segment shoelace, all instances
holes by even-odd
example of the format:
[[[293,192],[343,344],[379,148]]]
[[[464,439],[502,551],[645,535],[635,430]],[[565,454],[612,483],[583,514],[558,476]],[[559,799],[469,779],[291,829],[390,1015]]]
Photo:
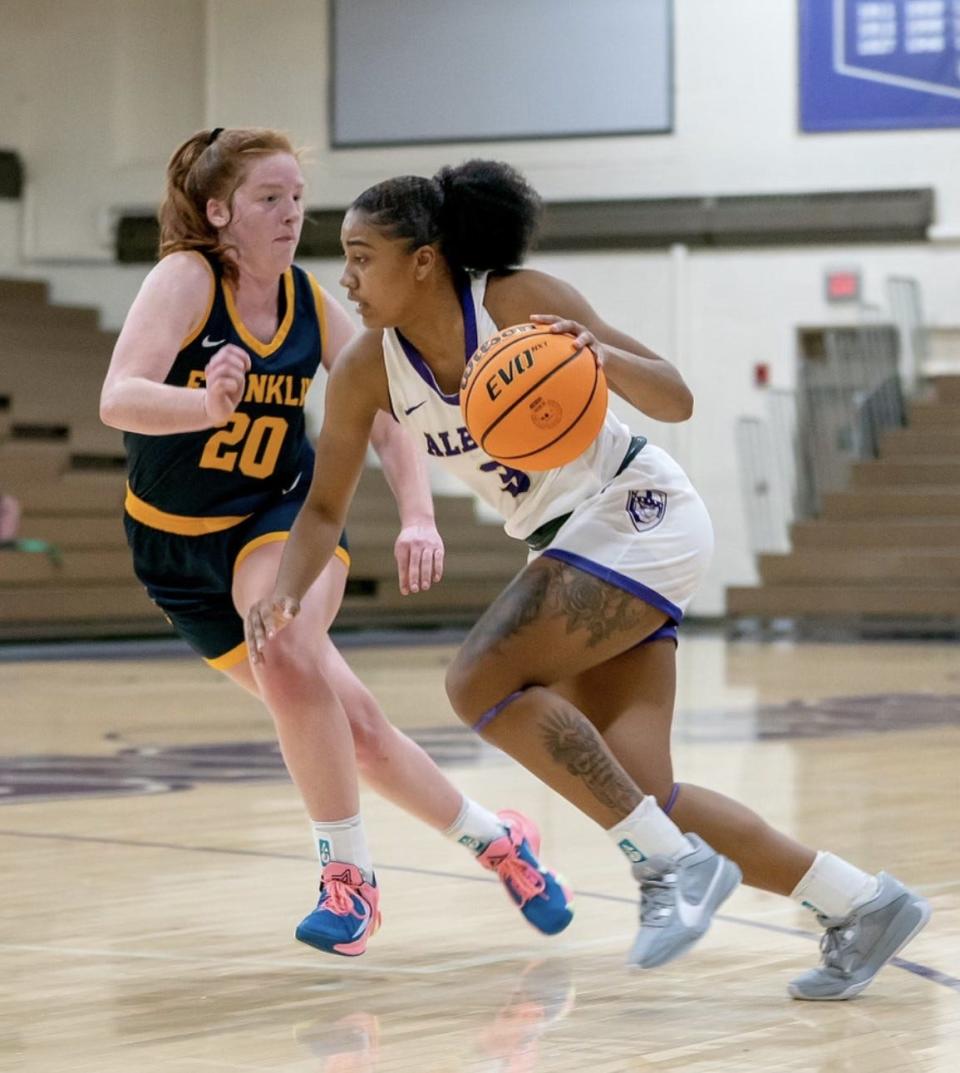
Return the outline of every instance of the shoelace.
[[[673,910],[676,878],[676,873],[665,873],[643,877],[641,882],[640,925],[662,926]]]
[[[846,921],[832,926],[828,926],[820,940],[820,949],[825,967],[845,973],[849,971],[844,962],[844,956],[855,933],[855,929]]]
[[[321,900],[323,904],[322,908],[327,911],[339,916],[357,915],[352,897],[354,889],[347,884],[336,880],[330,880],[324,884]]]
[[[524,906],[533,898],[543,893],[546,886],[546,882],[543,876],[532,866],[523,860],[514,852],[505,857],[496,867],[496,871],[501,880],[509,884],[511,888],[520,899],[520,907]]]

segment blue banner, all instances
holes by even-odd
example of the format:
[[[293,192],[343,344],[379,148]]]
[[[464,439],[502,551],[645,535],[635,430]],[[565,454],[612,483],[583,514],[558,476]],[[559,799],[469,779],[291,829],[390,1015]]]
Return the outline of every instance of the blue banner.
[[[800,0],[800,123],[803,131],[825,131],[949,127],[960,126],[960,0]]]

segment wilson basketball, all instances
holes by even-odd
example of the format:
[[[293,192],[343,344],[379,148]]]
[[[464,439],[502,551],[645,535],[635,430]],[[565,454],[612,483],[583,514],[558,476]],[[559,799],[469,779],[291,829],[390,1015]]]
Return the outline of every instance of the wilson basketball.
[[[573,336],[551,332],[546,325],[522,324],[506,328],[483,343],[467,363],[461,383],[460,404],[470,436],[486,453],[501,462],[521,470],[540,471],[560,467],[578,457],[593,443],[604,423],[607,407],[607,387],[605,377],[589,347],[577,347]]]

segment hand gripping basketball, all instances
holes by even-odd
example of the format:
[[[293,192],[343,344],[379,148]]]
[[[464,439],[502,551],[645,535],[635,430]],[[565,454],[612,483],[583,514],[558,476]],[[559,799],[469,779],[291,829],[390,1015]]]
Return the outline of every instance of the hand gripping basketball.
[[[540,323],[527,323],[505,328],[484,342],[467,363],[461,383],[460,404],[470,436],[491,458],[522,471],[540,471],[558,468],[574,460],[591,446],[604,424],[608,398],[606,379],[596,355],[585,339],[597,344],[594,336],[579,324],[557,317],[543,316]]]
[[[567,334],[575,337],[575,346],[588,348],[593,352],[598,366],[603,366],[603,346],[592,332],[581,324],[575,321],[550,314],[531,314],[531,323],[547,326],[555,333]]]

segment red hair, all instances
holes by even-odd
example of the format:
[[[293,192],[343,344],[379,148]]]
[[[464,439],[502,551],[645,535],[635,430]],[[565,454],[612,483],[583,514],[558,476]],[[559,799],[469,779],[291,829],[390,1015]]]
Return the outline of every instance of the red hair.
[[[176,251],[193,250],[210,254],[220,261],[226,278],[236,282],[237,270],[234,260],[226,255],[229,247],[221,242],[218,230],[207,218],[206,206],[209,199],[221,200],[231,206],[234,193],[243,181],[252,160],[277,153],[297,154],[287,136],[279,131],[254,128],[219,128],[197,132],[175,150],[167,166],[165,195],[158,213],[160,227],[159,258]]]

